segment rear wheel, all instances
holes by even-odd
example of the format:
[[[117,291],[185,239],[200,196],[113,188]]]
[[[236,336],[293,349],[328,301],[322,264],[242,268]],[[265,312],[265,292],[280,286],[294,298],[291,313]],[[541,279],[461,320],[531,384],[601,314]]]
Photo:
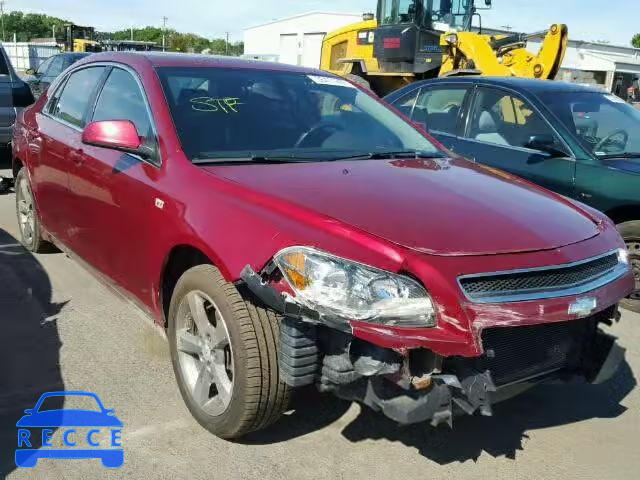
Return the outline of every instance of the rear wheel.
[[[41,223],[37,211],[27,171],[23,166],[16,176],[15,182],[16,202],[16,208],[21,237],[21,243],[29,250],[36,253],[48,251],[52,250],[52,245],[48,242],[42,239]]]
[[[635,278],[635,290],[629,297],[621,301],[621,306],[629,310],[640,313],[640,221],[630,221],[618,225],[618,229],[626,244],[630,255],[630,262]]]
[[[232,439],[265,427],[276,421],[287,408],[290,390],[279,378],[277,344],[280,324],[274,313],[243,299],[233,284],[226,282],[218,270],[210,265],[201,265],[188,270],[178,281],[171,300],[168,330],[173,367],[181,394],[190,412],[201,425],[219,437]]]

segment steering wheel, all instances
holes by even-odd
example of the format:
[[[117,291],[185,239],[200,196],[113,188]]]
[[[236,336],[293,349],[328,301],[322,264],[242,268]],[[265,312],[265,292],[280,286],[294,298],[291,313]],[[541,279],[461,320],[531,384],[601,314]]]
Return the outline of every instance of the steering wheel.
[[[594,147],[594,152],[600,151],[604,146],[610,142],[612,138],[618,135],[622,135],[623,139],[621,143],[623,149],[628,144],[629,135],[627,131],[623,129],[616,129],[609,134],[598,142]]]
[[[312,127],[300,137],[293,147],[300,148],[307,146],[315,146],[319,145],[327,139],[331,135],[337,131],[345,130],[343,126],[337,123],[331,122],[317,124]]]

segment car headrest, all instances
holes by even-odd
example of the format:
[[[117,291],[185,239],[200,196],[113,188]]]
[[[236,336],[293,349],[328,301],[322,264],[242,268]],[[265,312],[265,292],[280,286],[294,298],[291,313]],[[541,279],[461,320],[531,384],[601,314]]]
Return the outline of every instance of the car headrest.
[[[493,133],[497,132],[497,125],[493,116],[491,112],[487,111],[483,111],[479,117],[478,128],[478,133]]]

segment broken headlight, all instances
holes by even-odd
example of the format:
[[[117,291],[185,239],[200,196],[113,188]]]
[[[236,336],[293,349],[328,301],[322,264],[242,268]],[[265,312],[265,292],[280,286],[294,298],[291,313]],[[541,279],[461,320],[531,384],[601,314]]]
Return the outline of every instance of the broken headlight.
[[[411,278],[382,270],[338,257],[307,247],[290,247],[279,252],[274,259],[281,272],[295,293],[297,302],[322,314],[331,314],[347,320],[358,320],[393,326],[430,327],[435,326],[435,308],[431,298],[423,286]]]

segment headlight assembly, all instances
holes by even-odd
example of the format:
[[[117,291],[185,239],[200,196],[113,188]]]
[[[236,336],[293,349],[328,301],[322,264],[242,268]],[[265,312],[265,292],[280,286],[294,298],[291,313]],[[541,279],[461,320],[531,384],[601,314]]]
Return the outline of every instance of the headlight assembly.
[[[357,320],[392,326],[430,327],[435,326],[435,310],[433,302],[424,287],[411,278],[382,270],[338,257],[307,247],[290,247],[279,252],[274,258],[276,264],[295,293],[297,302],[322,314],[330,314],[347,320]]]

